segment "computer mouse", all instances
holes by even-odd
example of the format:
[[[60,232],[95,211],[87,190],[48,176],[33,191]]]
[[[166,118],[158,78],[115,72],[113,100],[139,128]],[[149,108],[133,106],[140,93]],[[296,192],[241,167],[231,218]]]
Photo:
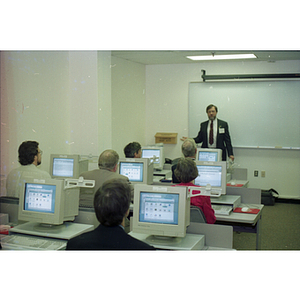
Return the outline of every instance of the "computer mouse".
[[[248,212],[249,210],[249,208],[248,207],[244,207],[240,210],[243,212]]]
[[[231,185],[234,186],[237,184],[235,182],[231,182]]]

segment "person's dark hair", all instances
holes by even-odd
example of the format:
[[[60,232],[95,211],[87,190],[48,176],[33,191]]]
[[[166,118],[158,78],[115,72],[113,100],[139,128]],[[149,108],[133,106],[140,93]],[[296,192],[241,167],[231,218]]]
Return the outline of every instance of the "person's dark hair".
[[[110,170],[114,169],[115,165],[117,164],[119,160],[119,156],[117,152],[113,150],[109,149],[104,151],[100,154],[98,161],[98,165],[100,169],[106,169]]]
[[[178,162],[177,166],[174,172],[175,176],[177,177],[180,182],[184,183],[188,183],[195,179],[198,175],[198,170],[197,168],[194,160],[190,158],[181,158]]]
[[[126,182],[119,179],[112,179],[105,182],[97,191],[94,197],[94,207],[97,218],[101,225],[108,226],[116,226],[121,224],[130,206],[131,196],[131,191],[130,186]]]
[[[208,105],[206,109],[206,113],[209,112],[207,111],[213,107],[215,108],[216,112],[218,112],[218,110],[217,106],[216,106],[212,104]]]
[[[18,155],[19,161],[19,163],[22,165],[28,165],[33,163],[34,159],[35,156],[38,155],[38,147],[39,143],[35,141],[24,141],[19,147],[18,151],[19,157]]]
[[[137,142],[134,142],[130,143],[124,147],[124,153],[126,158],[134,158],[134,154],[139,152],[138,151],[141,149],[141,145]]]

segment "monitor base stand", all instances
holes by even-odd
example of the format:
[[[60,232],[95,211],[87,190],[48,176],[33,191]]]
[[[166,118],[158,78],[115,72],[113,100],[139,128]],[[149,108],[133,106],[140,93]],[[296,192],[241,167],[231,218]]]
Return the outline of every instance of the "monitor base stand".
[[[90,231],[94,229],[94,225],[84,224],[69,222],[65,222],[61,225],[48,226],[44,226],[45,224],[41,225],[41,223],[35,222],[26,222],[26,223],[18,225],[10,229],[11,232],[37,236],[48,237],[68,240],[81,234]]]
[[[159,237],[152,235],[132,232],[128,233],[133,237],[153,246],[158,249],[175,250],[200,250],[204,248],[205,244],[205,237],[204,235],[192,234],[186,234],[186,236],[182,238],[165,238]]]
[[[171,237],[161,236],[153,235],[149,235],[146,239],[147,243],[152,244],[154,243],[158,245],[166,245],[164,246],[172,245],[174,246],[179,244],[181,243],[183,238],[179,237]]]
[[[42,233],[42,232],[45,233],[49,232],[54,233],[59,233],[63,231],[66,227],[66,225],[64,224],[56,225],[41,223],[37,223],[33,226],[34,230],[35,230]]]

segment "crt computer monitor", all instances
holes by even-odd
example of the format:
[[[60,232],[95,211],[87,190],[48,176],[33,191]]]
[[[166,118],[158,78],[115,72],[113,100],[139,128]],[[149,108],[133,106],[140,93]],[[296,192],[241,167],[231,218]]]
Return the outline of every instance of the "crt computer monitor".
[[[50,174],[52,178],[74,178],[78,179],[80,174],[83,172],[88,171],[88,168],[89,162],[87,159],[83,160],[80,159],[80,155],[60,154],[51,154],[50,157]]]
[[[206,187],[208,184],[212,187],[210,188],[221,189],[221,194],[225,195],[226,193],[226,180],[227,166],[225,161],[217,162],[200,161],[196,161],[196,165],[198,170],[198,177],[196,177],[194,181],[195,185],[201,186],[202,187]]]
[[[150,160],[154,159],[153,161],[153,165],[154,169],[158,170],[162,170],[164,165],[164,148],[161,146],[143,146],[142,149],[142,158],[149,158]]]
[[[118,169],[118,173],[127,177],[128,177],[129,181],[134,184],[142,184],[140,183],[148,184],[152,184],[153,182],[153,163],[150,163],[150,159],[146,158],[120,158],[119,161]]]
[[[61,179],[51,179],[41,180],[27,179],[22,186],[19,201],[18,219],[22,221],[35,222],[39,223],[41,227],[47,225],[60,225],[67,221],[73,221],[78,214],[79,202],[79,189],[64,189],[65,181]]]
[[[222,150],[220,149],[202,148],[197,148],[196,161],[222,161]]]
[[[132,231],[135,233],[149,234],[150,238],[157,237],[174,238],[178,237],[180,238],[185,237],[187,227],[190,223],[190,201],[187,197],[187,187],[180,187],[166,186],[162,187],[150,185],[144,185],[143,184],[135,186],[134,193],[133,224]]]

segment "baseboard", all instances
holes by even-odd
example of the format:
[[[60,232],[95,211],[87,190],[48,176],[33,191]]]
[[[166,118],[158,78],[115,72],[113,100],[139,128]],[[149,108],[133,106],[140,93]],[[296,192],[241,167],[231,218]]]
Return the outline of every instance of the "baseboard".
[[[296,204],[300,204],[300,199],[283,198],[276,198],[275,201],[275,203],[289,203]]]

